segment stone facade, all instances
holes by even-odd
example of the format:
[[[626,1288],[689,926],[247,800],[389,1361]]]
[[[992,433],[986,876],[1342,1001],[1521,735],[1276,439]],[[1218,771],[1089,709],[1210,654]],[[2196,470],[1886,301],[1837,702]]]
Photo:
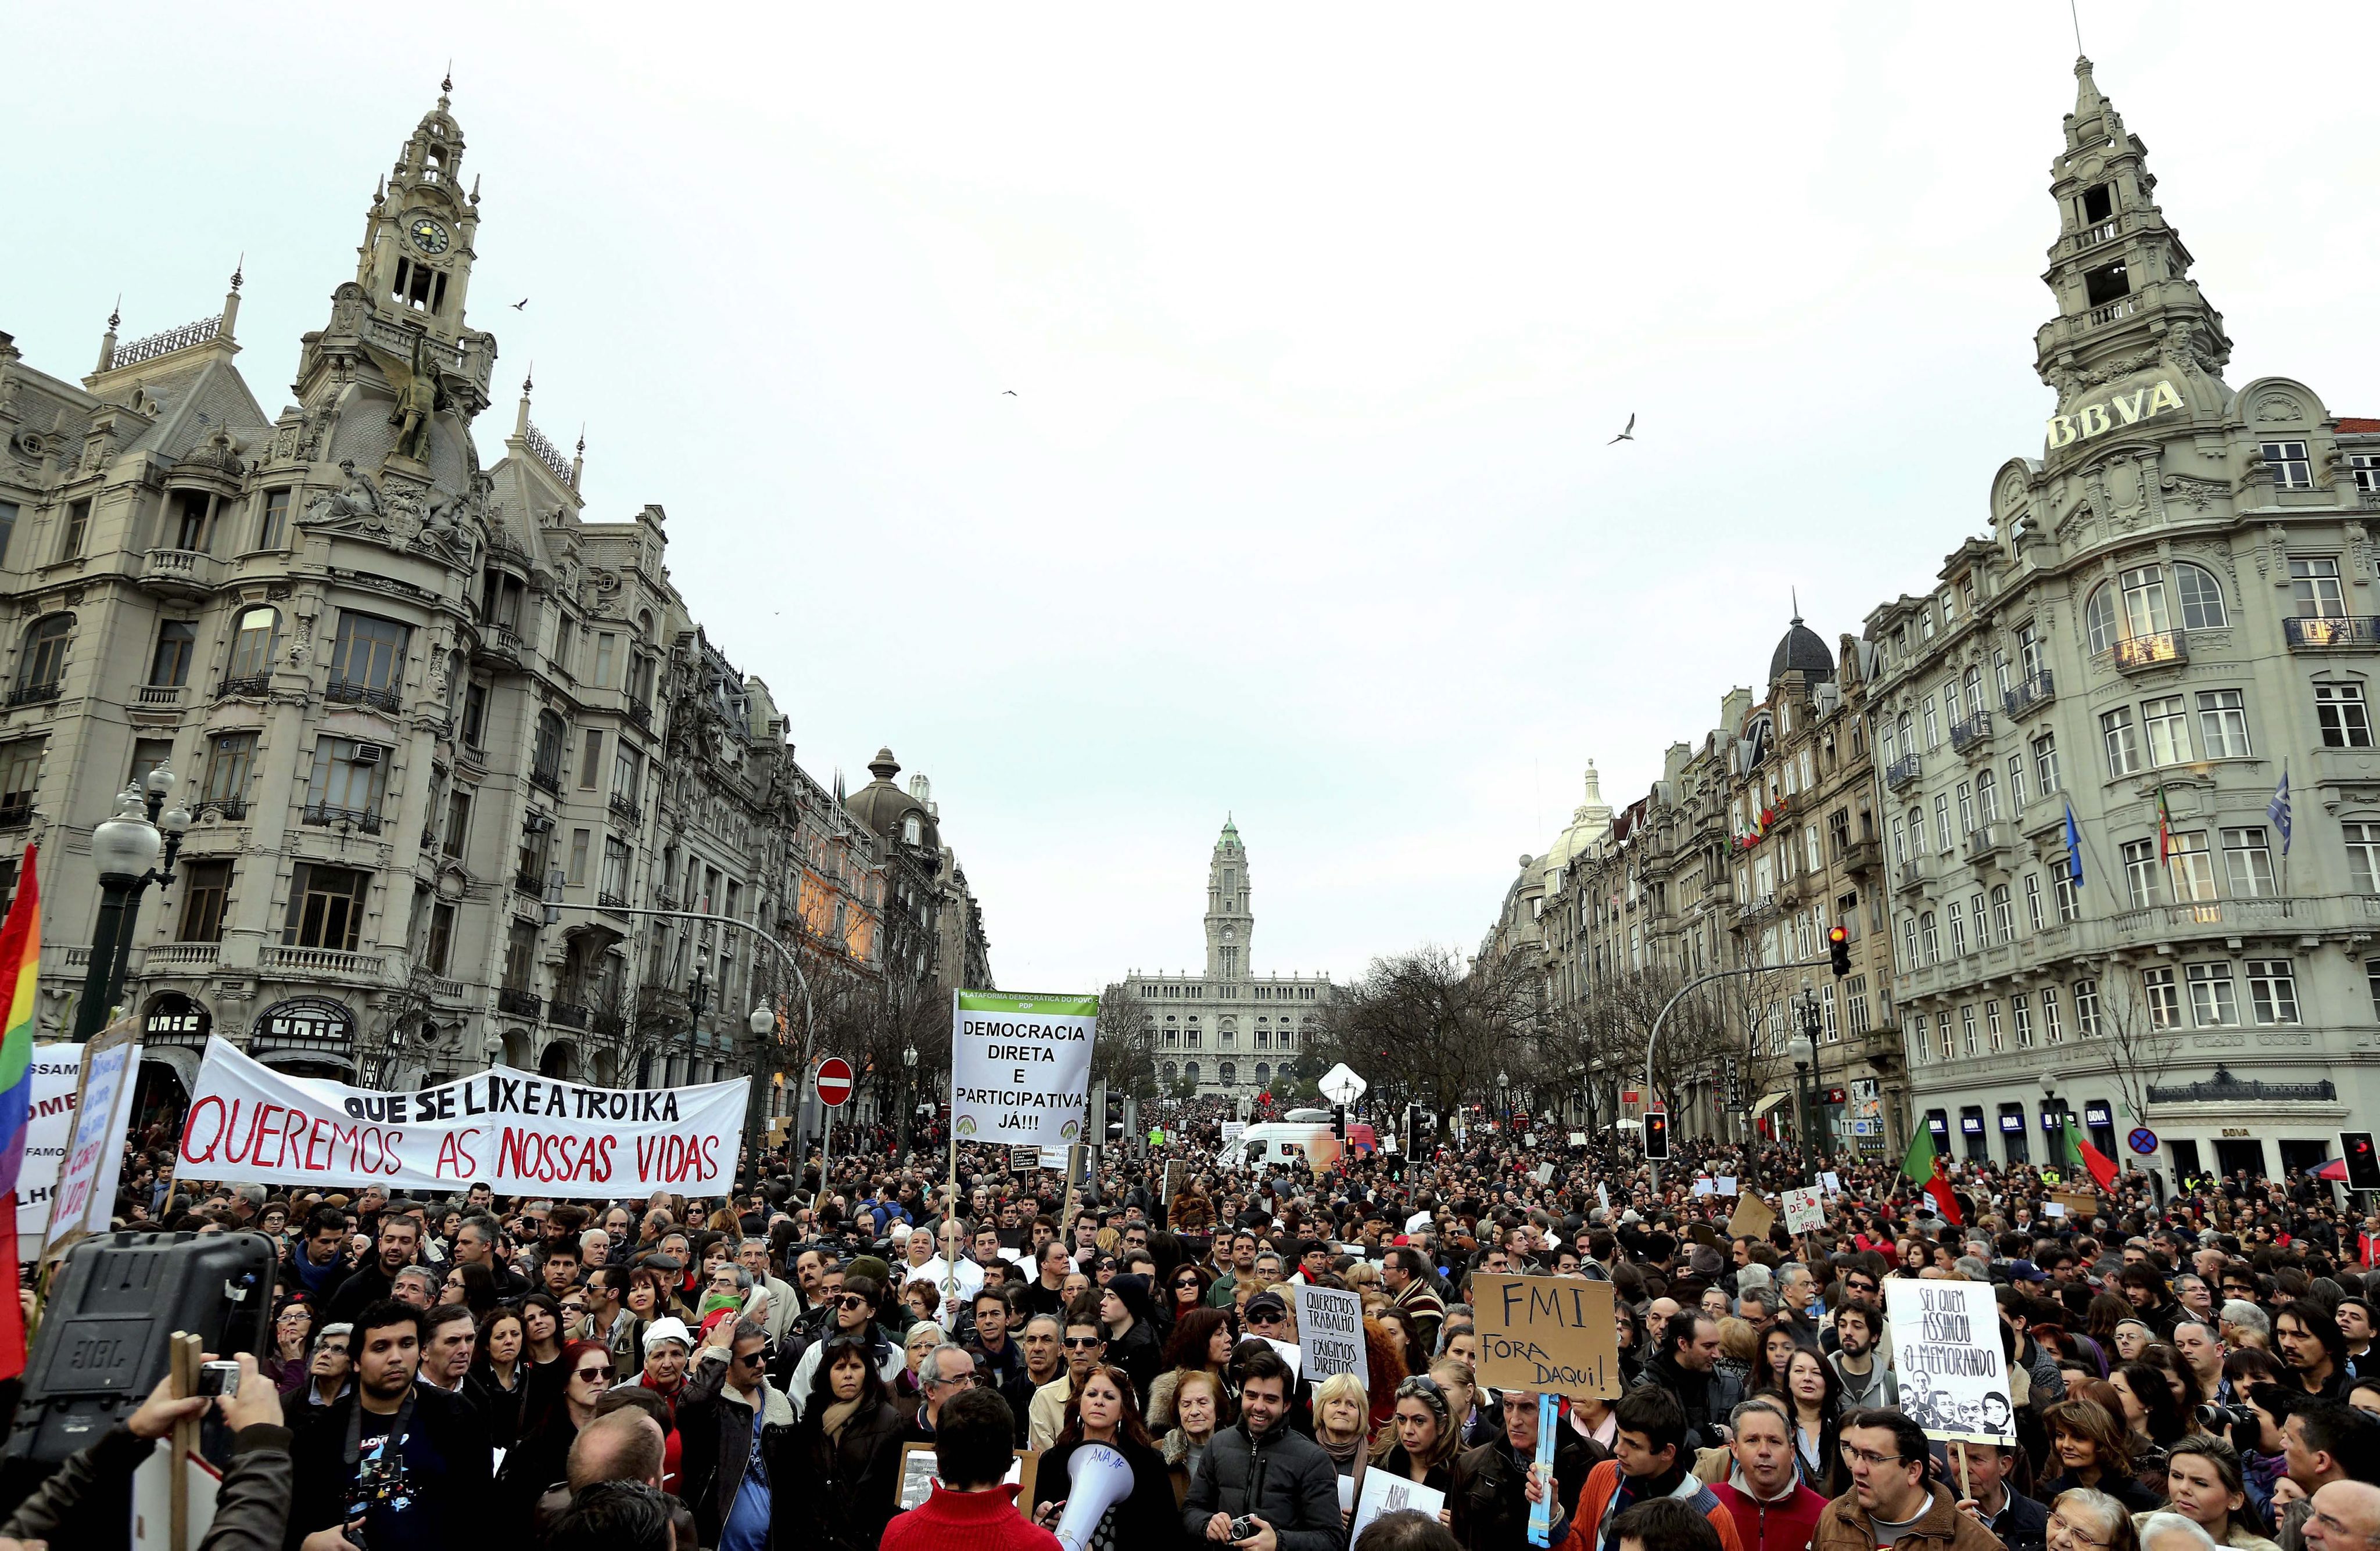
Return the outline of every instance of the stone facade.
[[[1261,1093],[1319,1034],[1322,1015],[1336,992],[1328,975],[1257,975],[1252,968],[1253,886],[1247,854],[1234,825],[1227,821],[1211,854],[1205,925],[1207,951],[1204,973],[1178,975],[1133,973],[1123,984],[1143,1001],[1152,1026],[1150,1047],[1160,1085],[1166,1090],[1236,1096]]]
[[[723,911],[797,947],[814,974],[933,975],[946,956],[932,928],[965,920],[954,962],[988,974],[978,909],[960,880],[914,906],[901,853],[803,771],[767,686],[736,672],[697,624],[668,576],[663,509],[593,520],[581,491],[585,445],[565,454],[534,427],[527,382],[500,461],[482,467],[470,428],[489,402],[497,341],[464,316],[480,199],[462,179],[463,134],[442,96],[372,194],[356,274],[334,291],[326,326],[303,337],[292,406],[268,416],[235,366],[239,276],[217,317],[121,345],[112,318],[95,370],[78,383],[35,370],[0,339],[0,837],[42,842],[42,1032],[63,1036],[86,971],[98,893],[88,845],[119,788],[165,763],[193,816],[173,885],[143,896],[126,982],[155,1062],[188,1083],[210,1031],[285,1068],[399,1084],[455,1075],[495,1060],[601,1083],[704,1080],[745,1066],[750,1005],[791,992],[774,954],[743,934],[655,926],[633,908]],[[685,988],[698,963],[710,986],[708,1015],[691,1020]],[[916,940],[880,928],[905,909],[927,924]]]

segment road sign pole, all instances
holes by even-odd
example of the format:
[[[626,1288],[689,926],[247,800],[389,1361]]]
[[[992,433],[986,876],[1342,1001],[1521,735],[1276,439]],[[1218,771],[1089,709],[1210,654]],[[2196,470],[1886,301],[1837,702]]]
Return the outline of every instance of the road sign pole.
[[[834,1107],[821,1104],[822,1124],[820,1193],[831,1194],[831,1187],[829,1183],[831,1165],[832,1116],[835,1111]],[[814,1079],[812,1086],[815,1092],[816,1084]]]

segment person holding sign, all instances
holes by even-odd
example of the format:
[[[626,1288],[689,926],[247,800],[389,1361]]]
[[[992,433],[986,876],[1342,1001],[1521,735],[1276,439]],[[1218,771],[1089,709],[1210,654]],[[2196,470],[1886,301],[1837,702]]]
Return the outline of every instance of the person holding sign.
[[[1403,1380],[1395,1390],[1392,1429],[1374,1453],[1375,1469],[1422,1484],[1443,1496],[1452,1486],[1452,1460],[1459,1446],[1459,1433],[1442,1387],[1433,1378],[1418,1375]],[[1437,1513],[1441,1523],[1451,1524],[1451,1509],[1441,1507]]]
[[[1451,1528],[1467,1551],[1515,1551],[1525,1544],[1531,1507],[1524,1489],[1538,1453],[1539,1398],[1536,1391],[1508,1389],[1502,1393],[1502,1436],[1457,1456],[1451,1496]],[[1557,1491],[1550,1540],[1559,1545],[1563,1527],[1593,1467],[1609,1456],[1604,1448],[1566,1425],[1557,1425],[1553,1469]]]
[[[1931,1457],[1925,1429],[1900,1412],[1873,1408],[1851,1414],[1841,1429],[1841,1450],[1852,1482],[1851,1490],[1828,1503],[1813,1533],[1811,1551],[1877,1551],[1881,1547],[1903,1547],[1916,1551],[2001,1551],[2001,1543],[1976,1518],[1957,1509],[1955,1492],[1930,1480]]]
[[[1000,1396],[990,1389],[975,1388],[955,1396],[945,1405],[935,1440],[935,1478],[929,1499],[915,1509],[894,1515],[880,1535],[880,1551],[949,1551],[955,1546],[976,1551],[1061,1551],[1055,1535],[1021,1517],[1014,1499],[1017,1489],[1004,1481],[1014,1457],[1011,1448],[1015,1422]]]

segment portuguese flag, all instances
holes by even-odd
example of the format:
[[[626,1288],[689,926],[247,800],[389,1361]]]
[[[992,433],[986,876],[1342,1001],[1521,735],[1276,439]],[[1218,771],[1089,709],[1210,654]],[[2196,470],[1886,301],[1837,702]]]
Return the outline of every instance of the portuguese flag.
[[[1917,1126],[1900,1171],[1932,1198],[1941,1215],[1954,1226],[1963,1226],[1962,1213],[1947,1176],[1947,1166],[1935,1148],[1931,1128],[1922,1122]]]
[[[2070,1110],[2065,1116],[2062,1132],[2066,1163],[2086,1172],[2102,1190],[2110,1188],[2118,1171],[2115,1163],[2086,1141],[2082,1129]]]

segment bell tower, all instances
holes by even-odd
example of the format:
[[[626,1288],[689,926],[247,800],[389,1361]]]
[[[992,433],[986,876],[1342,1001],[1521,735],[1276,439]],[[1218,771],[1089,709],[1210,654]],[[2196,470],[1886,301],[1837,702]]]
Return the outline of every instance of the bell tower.
[[[1239,982],[1248,977],[1253,923],[1250,901],[1251,889],[1245,848],[1232,822],[1228,818],[1210,856],[1208,909],[1205,917],[1208,978],[1219,984]]]
[[[449,111],[452,77],[443,80],[436,106],[424,115],[399,155],[390,175],[376,188],[358,259],[357,281],[374,311],[402,320],[451,345],[460,345],[466,333],[465,306],[478,219],[479,195],[475,185],[467,196],[460,180],[465,138]]]
[[[2231,351],[2220,317],[2188,273],[2193,260],[2153,198],[2156,181],[2145,166],[2146,147],[2095,84],[2091,60],[2077,58],[2077,106],[2064,120],[2065,149],[2053,162],[2051,192],[2059,208],[2060,226],[2043,278],[2057,299],[2058,314],[2036,332],[2037,372],[2058,394],[2058,417],[2051,421],[2050,450],[2080,454],[2083,439],[2171,408],[2184,408],[2192,420],[2216,414],[2230,395],[2217,377]],[[2131,397],[2129,379],[2140,378],[2147,397]]]

